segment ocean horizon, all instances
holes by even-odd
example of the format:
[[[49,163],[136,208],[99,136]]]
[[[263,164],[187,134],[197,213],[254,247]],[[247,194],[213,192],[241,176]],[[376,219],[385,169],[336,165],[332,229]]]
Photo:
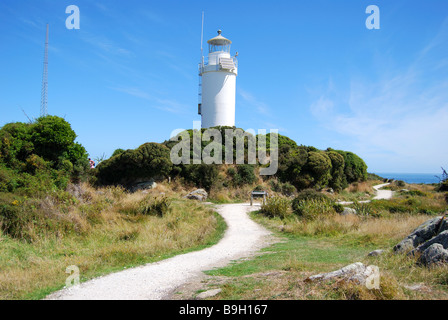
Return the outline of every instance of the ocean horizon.
[[[440,181],[438,177],[440,177],[443,175],[440,173],[374,173],[381,177],[389,179],[401,180],[407,183],[424,184],[430,184],[439,183]]]

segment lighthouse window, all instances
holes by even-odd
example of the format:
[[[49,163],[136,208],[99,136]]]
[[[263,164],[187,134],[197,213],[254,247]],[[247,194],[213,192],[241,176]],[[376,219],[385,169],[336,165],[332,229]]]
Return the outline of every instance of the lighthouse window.
[[[218,52],[222,51],[226,52],[230,52],[230,45],[216,45],[210,44],[209,48],[209,52]]]

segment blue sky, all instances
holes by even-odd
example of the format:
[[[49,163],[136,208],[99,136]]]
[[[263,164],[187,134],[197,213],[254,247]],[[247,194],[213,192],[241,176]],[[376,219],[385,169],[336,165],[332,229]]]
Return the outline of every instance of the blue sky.
[[[45,31],[46,23],[50,24],[48,113],[63,117],[71,123],[78,136],[77,141],[83,144],[93,158],[111,155],[116,148],[135,148],[146,142],[161,142],[168,139],[173,129],[190,128],[201,118],[197,115],[198,69],[200,52],[201,12],[205,12],[204,40],[214,37],[220,28],[224,36],[232,40],[232,53],[239,51],[239,74],[237,80],[236,125],[244,129],[274,129],[302,144],[324,149],[331,147],[355,152],[365,160],[371,172],[407,172],[440,173],[440,167],[448,167],[448,8],[447,0],[342,0],[284,1],[246,0],[221,2],[196,0],[185,1],[109,0],[97,1],[75,0],[0,0],[0,126],[10,122],[27,122],[23,109],[29,117],[39,117]],[[365,25],[367,6],[374,4],[380,8],[380,30],[368,30]],[[64,11],[68,5],[77,5],[80,10],[80,30],[67,30],[65,23],[68,16]]]

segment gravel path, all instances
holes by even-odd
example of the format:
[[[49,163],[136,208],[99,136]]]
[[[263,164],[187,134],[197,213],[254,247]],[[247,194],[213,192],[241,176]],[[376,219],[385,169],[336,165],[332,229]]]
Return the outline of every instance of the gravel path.
[[[373,199],[375,200],[386,199],[391,199],[393,196],[393,191],[389,190],[379,190],[382,188],[390,184],[391,183],[386,183],[378,185],[372,187],[376,190],[377,194]]]
[[[58,300],[158,300],[165,298],[178,287],[203,275],[203,271],[227,265],[231,261],[253,255],[262,248],[268,246],[271,242],[271,233],[250,219],[247,214],[249,211],[258,210],[259,206],[255,205],[252,207],[248,204],[228,204],[217,206],[217,211],[224,217],[228,227],[223,239],[217,244],[203,250],[180,255],[162,261],[104,276],[51,294],[45,299]]]
[[[376,192],[376,196],[372,199],[375,200],[387,199],[386,200],[393,198],[393,191],[389,190],[379,190],[382,188],[390,184],[391,183],[386,183],[374,186],[373,187]],[[355,203],[351,201],[339,201],[341,202],[336,202],[343,205],[349,205]],[[358,201],[358,203],[369,203],[372,201],[370,200],[366,200],[362,201]]]

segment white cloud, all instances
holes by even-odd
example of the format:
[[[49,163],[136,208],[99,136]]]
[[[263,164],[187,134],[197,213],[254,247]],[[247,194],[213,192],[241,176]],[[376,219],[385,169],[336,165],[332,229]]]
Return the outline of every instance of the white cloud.
[[[350,88],[344,98],[336,97],[329,89],[321,95],[316,97],[310,105],[310,111],[327,130],[338,133],[355,141],[354,148],[377,160],[375,167],[382,167],[397,171],[425,171],[436,170],[442,166],[446,166],[448,161],[448,150],[446,143],[448,136],[448,82],[443,72],[435,73],[433,71],[446,67],[446,58],[436,59],[447,39],[443,43],[439,33],[417,56],[415,60],[410,64],[405,72],[390,70],[390,76],[373,82],[369,79],[351,79]],[[368,151],[375,150],[376,155]]]
[[[114,87],[110,88],[116,91],[125,93],[134,97],[140,98],[151,102],[151,106],[158,109],[172,113],[179,114],[183,114],[192,109],[189,106],[172,99],[157,97],[150,94],[150,93],[139,88],[131,87]]]

